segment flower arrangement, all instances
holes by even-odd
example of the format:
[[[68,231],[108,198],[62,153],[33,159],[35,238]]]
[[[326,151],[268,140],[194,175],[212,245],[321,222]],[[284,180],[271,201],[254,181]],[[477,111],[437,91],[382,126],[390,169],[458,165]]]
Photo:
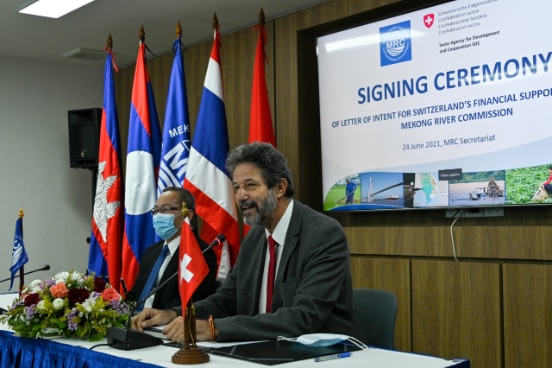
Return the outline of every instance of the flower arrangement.
[[[122,301],[121,295],[101,278],[72,271],[58,273],[51,278],[44,280],[35,280],[22,290],[20,297],[15,300],[7,312],[0,316],[0,321],[8,324],[20,336],[34,338],[52,336],[87,338],[91,341],[96,341],[105,337],[108,327],[124,327],[129,316],[131,306]]]

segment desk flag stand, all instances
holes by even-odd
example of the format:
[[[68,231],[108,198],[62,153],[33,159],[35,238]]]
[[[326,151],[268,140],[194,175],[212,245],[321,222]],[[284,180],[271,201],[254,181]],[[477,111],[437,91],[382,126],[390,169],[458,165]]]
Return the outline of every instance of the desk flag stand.
[[[207,353],[196,345],[196,328],[195,309],[190,300],[185,310],[183,321],[184,325],[184,346],[172,356],[172,362],[176,364],[199,364],[208,362],[210,358]]]
[[[172,357],[172,362],[176,364],[199,364],[208,362],[210,359],[209,355],[202,349],[196,346],[196,323],[195,308],[192,304],[192,297],[190,297],[187,303],[182,303],[183,310],[184,344]],[[183,217],[187,216],[189,212],[185,203],[182,203],[181,213]],[[182,31],[181,31],[180,21],[177,26],[177,38]],[[184,223],[183,226],[187,226]],[[184,308],[184,304],[187,306]]]
[[[19,272],[19,295],[20,297],[25,286],[24,283],[24,264],[20,267]],[[19,217],[21,220],[21,237],[23,237],[23,222],[24,212],[22,208],[20,208],[19,213]]]

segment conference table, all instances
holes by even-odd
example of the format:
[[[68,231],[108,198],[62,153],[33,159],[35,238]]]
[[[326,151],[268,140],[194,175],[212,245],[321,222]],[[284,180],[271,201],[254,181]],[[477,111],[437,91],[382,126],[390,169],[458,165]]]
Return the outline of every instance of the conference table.
[[[0,367],[83,367],[106,368],[120,367],[131,368],[182,367],[182,364],[172,363],[172,356],[179,350],[175,347],[162,345],[128,351],[115,349],[107,345],[107,340],[92,342],[86,340],[61,338],[47,339],[38,339],[22,338],[15,335],[7,325],[0,324]],[[448,360],[431,356],[373,348],[355,351],[345,359],[339,359],[316,362],[312,358],[274,365],[283,368],[325,367],[340,368],[363,368],[367,367],[384,368],[444,368],[448,367],[463,368],[470,368],[470,363],[468,359]],[[206,367],[214,368],[225,367],[263,367],[268,365],[210,353],[208,362],[201,364]],[[5,308],[12,303],[17,294],[0,294],[0,307]],[[207,351],[227,344],[205,343],[199,345]]]

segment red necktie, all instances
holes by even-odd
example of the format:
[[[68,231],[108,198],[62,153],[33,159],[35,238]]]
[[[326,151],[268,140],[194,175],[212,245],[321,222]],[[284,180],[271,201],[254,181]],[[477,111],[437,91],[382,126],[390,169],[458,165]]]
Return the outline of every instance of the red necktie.
[[[268,236],[269,256],[269,261],[267,279],[266,312],[269,313],[271,312],[271,306],[272,300],[276,266],[276,247],[277,243],[276,243],[271,235]]]

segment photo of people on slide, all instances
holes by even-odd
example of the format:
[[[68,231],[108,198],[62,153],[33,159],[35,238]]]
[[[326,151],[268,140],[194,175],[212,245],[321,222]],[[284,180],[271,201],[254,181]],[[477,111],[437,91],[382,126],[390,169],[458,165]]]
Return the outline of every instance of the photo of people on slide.
[[[325,199],[324,204],[324,210],[327,211],[339,206],[342,206],[356,203],[360,203],[361,199],[360,181],[359,176],[355,174],[338,181],[332,188]]]
[[[339,180],[325,197],[324,204],[324,211],[344,211],[411,208],[425,209],[451,207],[451,208],[533,204],[552,204],[552,164],[546,164],[532,167],[490,171],[472,172],[461,172],[461,179],[447,181],[438,179],[438,173],[406,173],[372,172],[355,173]]]
[[[543,165],[525,168],[506,170],[507,196],[507,204],[547,203],[552,203],[552,197],[546,189],[547,183],[550,179],[551,172],[549,163],[548,165]]]
[[[504,205],[506,201],[505,194],[505,171],[493,171],[466,173],[465,171],[462,175],[462,179],[449,181],[449,205],[453,207],[464,206],[481,206]]]

